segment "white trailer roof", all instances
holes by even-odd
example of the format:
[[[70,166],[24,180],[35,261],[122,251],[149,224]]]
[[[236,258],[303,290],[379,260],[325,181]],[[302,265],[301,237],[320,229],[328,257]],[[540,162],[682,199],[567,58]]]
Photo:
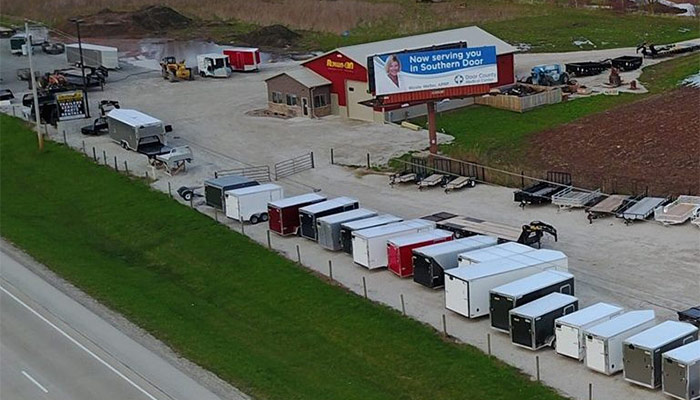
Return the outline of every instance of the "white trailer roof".
[[[325,201],[324,201],[306,206],[299,209],[300,212],[305,212],[310,214],[314,214],[320,212],[358,202],[358,200],[347,197],[340,197]]]
[[[268,183],[264,184],[229,190],[224,193],[227,195],[236,196],[240,196],[257,193],[270,191],[282,189],[279,185]]]
[[[310,193],[286,198],[275,201],[269,202],[268,205],[277,208],[283,208],[311,202],[320,200],[322,201],[326,199],[326,196],[315,193]]]
[[[552,293],[543,297],[510,310],[510,313],[519,315],[524,317],[535,318],[541,316],[550,312],[566,306],[577,300],[577,298],[573,296],[560,293]]]
[[[254,52],[259,50],[258,48],[248,47],[227,47],[222,50],[224,51],[229,50],[233,51],[237,51]]]
[[[350,220],[376,215],[376,212],[372,210],[361,208],[352,210],[330,215],[324,217],[318,218],[317,223],[322,221],[329,224],[340,223]]]
[[[534,261],[530,264],[510,259],[501,259],[480,263],[475,265],[463,266],[445,271],[445,273],[461,280],[467,281],[486,277],[500,274],[508,272],[531,265],[534,265]]]
[[[464,253],[459,255],[459,259],[467,259],[477,263],[490,261],[513,256],[519,254],[535,251],[533,248],[517,243],[509,242]]]
[[[197,57],[218,59],[223,58],[228,58],[228,56],[224,54],[214,53],[207,53],[205,54],[199,54]]]
[[[146,126],[160,124],[162,124],[162,121],[136,110],[130,109],[118,108],[110,111],[107,115],[109,117],[133,127]]]
[[[118,49],[114,47],[98,45],[86,43],[83,42],[81,45],[83,50],[109,51],[114,52],[118,52]],[[80,47],[78,43],[74,43],[70,44],[66,44],[65,47],[67,47],[79,49],[79,47]]]
[[[484,235],[477,235],[435,244],[415,249],[414,252],[419,253],[424,256],[430,257],[457,252],[463,251],[465,252],[476,247],[488,246],[497,244],[498,239],[496,238]]]
[[[620,312],[623,308],[621,307],[601,302],[595,304],[562,317],[558,318],[557,322],[570,326],[577,327],[581,327],[606,316]],[[550,270],[549,272],[554,272]]]
[[[624,343],[647,349],[655,349],[668,343],[696,332],[698,328],[691,324],[685,322],[673,321],[666,321],[662,323],[646,330],[626,339]]]
[[[491,290],[491,292],[505,296],[517,297],[531,292],[536,290],[541,289],[566,280],[574,278],[573,274],[554,270],[548,270],[526,277],[522,278],[512,282],[502,285]]]
[[[391,244],[398,247],[414,244],[437,239],[449,238],[453,236],[453,233],[445,230],[438,229],[434,229],[426,232],[420,232],[398,237],[388,240],[388,244]]]
[[[663,357],[671,359],[677,362],[682,363],[688,365],[700,361],[700,341],[693,341],[693,342],[669,351],[663,354]]]
[[[384,214],[373,217],[359,220],[344,222],[346,223],[341,224],[341,227],[353,230],[360,230],[366,228],[374,227],[402,221],[402,218],[398,217],[388,214]]]
[[[534,258],[542,262],[552,262],[567,259],[567,256],[563,252],[554,250],[544,249],[539,249],[531,251],[520,254],[524,257]]]
[[[357,237],[368,239],[375,237],[379,237],[407,230],[412,228],[431,227],[435,227],[434,223],[426,220],[418,219],[411,220],[374,227],[361,230],[353,231],[353,235]]]
[[[626,331],[631,328],[654,319],[655,315],[653,310],[637,310],[635,311],[631,311],[604,322],[589,329],[586,333],[590,335],[605,339],[616,335]]]

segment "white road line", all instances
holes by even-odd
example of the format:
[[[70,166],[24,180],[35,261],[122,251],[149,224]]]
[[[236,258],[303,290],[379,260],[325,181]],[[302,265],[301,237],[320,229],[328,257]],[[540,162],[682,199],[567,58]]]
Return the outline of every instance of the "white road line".
[[[83,350],[131,385],[152,400],[156,400],[158,399],[130,379],[117,370],[112,366],[90,350],[84,346],[64,331],[40,314],[0,285],[0,289],[28,310],[61,334],[73,343],[78,347]],[[28,378],[34,381],[29,376]]]
[[[24,376],[38,387],[45,393],[48,393],[48,390],[32,377],[25,371],[23,369],[21,372]]]

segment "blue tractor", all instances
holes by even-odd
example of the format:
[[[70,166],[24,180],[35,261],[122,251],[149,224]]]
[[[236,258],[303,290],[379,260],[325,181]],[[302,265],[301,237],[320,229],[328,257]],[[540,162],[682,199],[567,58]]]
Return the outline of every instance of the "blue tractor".
[[[555,86],[568,84],[570,80],[568,73],[564,72],[559,64],[550,64],[548,65],[539,65],[532,68],[531,76],[526,79],[526,83],[544,86]]]

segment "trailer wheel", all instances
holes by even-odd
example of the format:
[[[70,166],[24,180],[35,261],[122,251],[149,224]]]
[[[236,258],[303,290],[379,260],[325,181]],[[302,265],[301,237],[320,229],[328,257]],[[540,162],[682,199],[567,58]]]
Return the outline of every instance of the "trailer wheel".
[[[476,186],[476,181],[474,180],[470,180],[469,182],[469,186],[473,188],[474,187]]]
[[[122,141],[121,143],[121,147],[126,150],[128,150],[128,145],[126,141]]]
[[[186,201],[190,201],[193,197],[193,192],[191,191],[183,191],[182,196],[182,198]]]
[[[206,76],[204,72],[200,72],[199,75],[200,73],[200,77],[204,78]]]
[[[262,213],[260,217],[261,221],[263,221],[264,222],[269,220],[269,217],[267,213]]]
[[[258,216],[256,215],[254,215],[250,217],[250,223],[254,225],[258,223],[259,221]]]

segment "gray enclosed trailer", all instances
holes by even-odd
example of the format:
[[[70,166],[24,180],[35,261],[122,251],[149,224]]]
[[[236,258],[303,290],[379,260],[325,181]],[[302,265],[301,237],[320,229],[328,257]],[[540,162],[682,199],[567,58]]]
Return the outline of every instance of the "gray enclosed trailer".
[[[403,219],[389,214],[383,214],[374,217],[358,220],[342,223],[341,226],[340,233],[342,250],[347,253],[352,255],[352,233],[355,231],[381,226],[403,221]]]
[[[554,328],[556,319],[565,315],[570,314],[578,310],[578,299],[573,296],[560,293],[552,293],[543,297],[513,309],[509,311],[510,327],[510,336],[513,344],[533,350],[537,350],[543,347],[549,346],[554,340],[555,335]]]
[[[316,220],[317,227],[318,241],[319,245],[327,249],[335,251],[343,249],[340,234],[341,224],[352,221],[366,219],[377,215],[376,211],[360,208],[357,209],[321,217]]]
[[[574,276],[567,272],[552,270],[548,270],[496,287],[490,291],[490,317],[491,327],[506,333],[510,331],[509,320],[509,312],[510,310],[523,305],[552,293],[561,293],[570,295],[574,295]]]
[[[661,355],[668,351],[697,340],[698,336],[698,328],[690,324],[676,321],[667,321],[635,335],[623,341],[623,348],[624,378],[628,381],[643,386],[654,389],[661,385],[662,376]]]
[[[450,269],[458,267],[459,262],[458,258],[460,254],[474,250],[496,245],[499,240],[494,237],[482,235],[476,235],[468,237],[418,248],[413,250],[414,281],[429,288],[438,288],[444,286],[444,271]]]
[[[124,148],[139,152],[151,157],[162,154],[171,150],[166,144],[165,134],[167,130],[163,122],[151,116],[132,109],[126,109],[121,108],[110,111],[106,116],[110,138],[119,144]]]
[[[316,223],[317,219],[326,216],[352,210],[359,208],[359,202],[355,199],[344,197],[340,197],[306,206],[299,209],[299,219],[300,223],[299,230],[300,236],[316,241],[318,240],[317,224]]]
[[[662,387],[664,393],[675,398],[683,400],[695,400],[700,399],[700,341],[696,341],[662,354],[662,370],[663,374]]]

